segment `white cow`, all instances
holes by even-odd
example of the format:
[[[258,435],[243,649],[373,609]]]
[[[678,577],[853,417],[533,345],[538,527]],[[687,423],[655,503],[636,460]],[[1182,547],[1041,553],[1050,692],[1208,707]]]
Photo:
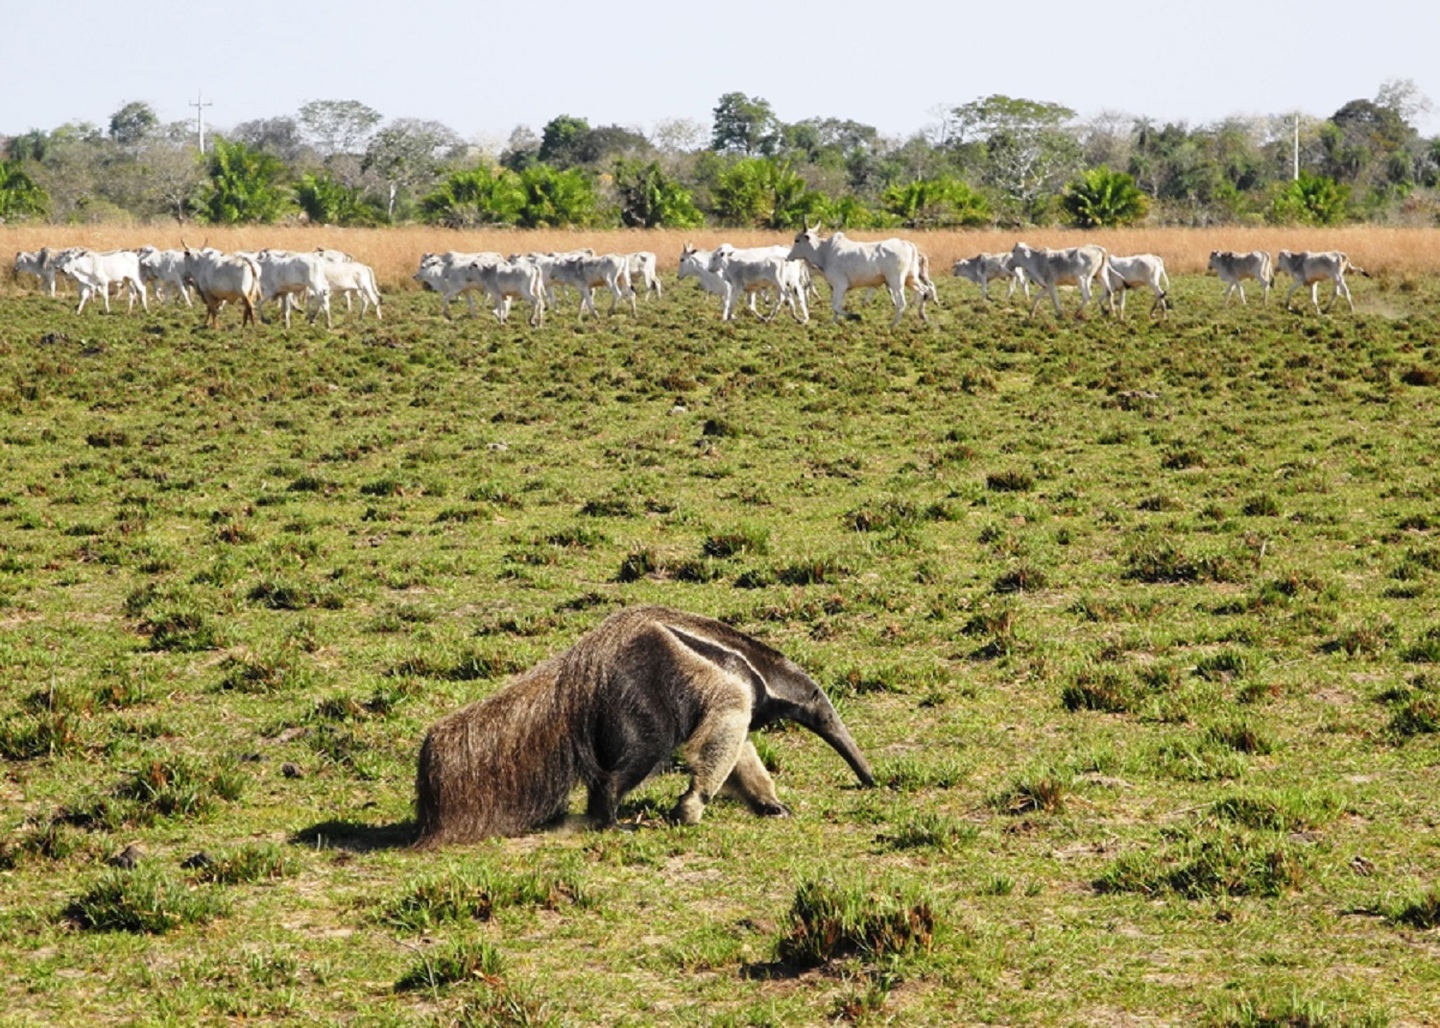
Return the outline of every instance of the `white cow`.
[[[844,317],[859,318],[845,313],[843,306],[846,292],[852,288],[886,287],[896,308],[892,327],[898,324],[906,307],[905,289],[915,287],[919,295],[919,311],[922,321],[929,323],[924,304],[928,298],[936,298],[935,288],[928,275],[928,261],[914,243],[896,238],[870,243],[854,243],[838,231],[822,240],[818,224],[798,233],[788,254],[790,260],[805,260],[823,276],[831,286],[833,323]]]
[[[323,262],[323,271],[330,293],[345,295],[347,311],[351,309],[351,297],[358,295],[362,303],[360,315],[362,319],[373,304],[377,320],[383,320],[381,300],[373,270],[370,266],[351,258],[340,260],[325,258]],[[323,251],[328,254],[337,251]]]
[[[647,251],[629,253],[629,273],[633,288],[637,285],[647,293],[654,292],[657,298],[663,296],[663,287],[658,275],[656,254]]]
[[[533,328],[542,325],[545,306],[543,277],[538,266],[534,262],[523,260],[496,263],[477,262],[473,267],[477,280],[490,298],[496,318],[502,324],[506,323],[511,299],[523,299],[531,308],[529,323]]]
[[[1313,252],[1280,250],[1276,256],[1275,265],[1277,274],[1289,274],[1294,282],[1286,297],[1286,309],[1290,310],[1294,292],[1309,285],[1312,305],[1320,312],[1317,295],[1318,285],[1327,280],[1333,283],[1332,294],[1324,309],[1327,313],[1339,295],[1343,294],[1352,313],[1355,309],[1348,286],[1344,278],[1346,271],[1351,270],[1365,277],[1370,277],[1368,272],[1352,264],[1345,253],[1340,251]]]
[[[56,277],[60,261],[72,255],[83,252],[83,248],[69,248],[56,251],[45,247],[38,251],[33,252],[17,251],[14,267],[15,275],[30,274],[38,277],[51,297],[56,297]]]
[[[957,260],[952,267],[952,275],[973,282],[981,288],[984,299],[989,300],[988,286],[990,281],[1001,279],[1009,281],[1005,299],[1010,300],[1018,284],[1023,288],[1025,299],[1030,301],[1029,282],[1023,271],[1014,266],[1012,254],[1008,253],[981,253],[972,258]]]
[[[236,254],[227,255],[211,249],[192,250],[185,247],[185,277],[195,288],[206,307],[206,323],[213,328],[218,328],[218,313],[221,306],[228,301],[242,306],[242,326],[255,323],[257,311],[262,301],[260,282],[261,268],[254,259]]]
[[[1243,253],[1231,251],[1212,251],[1209,256],[1207,268],[1216,272],[1226,287],[1223,294],[1224,304],[1228,304],[1231,294],[1237,290],[1242,305],[1246,304],[1243,280],[1254,279],[1262,283],[1264,289],[1262,303],[1268,302],[1268,295],[1274,281],[1270,254],[1264,251],[1254,251]]]
[[[733,320],[735,303],[740,295],[751,297],[760,292],[774,291],[776,299],[770,314],[761,319],[767,322],[773,320],[783,304],[788,303],[793,317],[801,324],[808,322],[805,284],[800,274],[805,262],[788,260],[788,255],[776,255],[774,247],[739,250],[727,243],[716,248],[712,255],[709,270],[720,277],[724,285],[722,320]]]
[[[1130,289],[1149,287],[1155,296],[1150,313],[1160,310],[1162,317],[1167,317],[1171,305],[1168,299],[1169,282],[1163,259],[1153,254],[1141,254],[1130,256],[1109,256],[1106,268],[1106,284],[1108,288],[1109,309],[1112,314],[1116,313],[1115,295],[1119,293],[1119,319],[1124,320],[1126,296]]]
[[[1082,302],[1076,313],[1078,319],[1091,299],[1092,284],[1098,276],[1102,288],[1108,293],[1105,269],[1109,255],[1104,248],[1093,244],[1055,250],[1031,247],[1022,242],[1017,242],[1011,252],[1014,264],[1037,286],[1037,294],[1029,311],[1032,318],[1047,292],[1052,300],[1057,316],[1063,315],[1058,293],[1058,286],[1069,284],[1078,285],[1082,295]]]
[[[128,290],[129,302],[126,311],[133,311],[134,298],[139,295],[144,309],[148,311],[147,291],[141,276],[138,254],[129,250],[119,250],[102,253],[88,250],[68,254],[57,265],[57,270],[74,280],[81,291],[77,313],[81,313],[91,295],[97,292],[102,296],[107,314],[110,310],[109,297],[112,285],[124,285]]]
[[[292,308],[295,302],[310,306],[306,319],[313,324],[322,308],[325,312],[328,328],[333,327],[331,315],[330,289],[325,270],[328,261],[313,252],[297,253],[267,249],[255,254],[254,258],[260,269],[261,303],[278,300],[283,310],[285,328],[290,329]]]
[[[148,244],[137,251],[142,279],[159,301],[165,302],[167,289],[180,296],[188,308],[193,306],[184,277],[184,252],[180,250],[160,250]]]
[[[724,279],[717,273],[711,270],[710,266],[714,251],[695,248],[687,242],[683,244],[677,274],[677,279],[695,278],[704,292],[724,298],[727,291]],[[750,309],[754,312],[755,294],[749,296]]]
[[[464,294],[472,316],[477,316],[472,292],[482,288],[478,280],[471,272],[471,266],[477,263],[497,263],[503,259],[500,254],[491,252],[465,253],[452,251],[442,254],[423,254],[415,278],[424,288],[438,292],[442,297],[442,312],[448,320],[451,316],[448,309],[450,301],[460,295]]]
[[[577,256],[557,261],[552,267],[550,278],[554,284],[572,286],[581,293],[580,313],[582,318],[587,308],[593,316],[597,314],[591,289],[604,286],[610,290],[612,299],[608,314],[613,314],[618,300],[628,297],[632,314],[636,314],[636,297],[630,281],[628,256],[620,254],[608,254],[597,256]]]

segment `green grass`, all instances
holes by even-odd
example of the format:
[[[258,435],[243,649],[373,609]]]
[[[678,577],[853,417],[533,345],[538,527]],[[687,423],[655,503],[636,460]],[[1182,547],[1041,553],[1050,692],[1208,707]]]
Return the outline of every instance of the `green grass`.
[[[5,1017],[22,1024],[206,1023],[303,1017],[323,1023],[608,1024],[1392,1024],[1440,1022],[1435,926],[1434,769],[1440,757],[1440,461],[1434,368],[1440,365],[1440,285],[1363,283],[1355,317],[1220,305],[1214,279],[1178,277],[1170,320],[1058,322],[945,285],[932,329],[869,309],[858,324],[727,324],[689,288],[579,328],[569,307],[540,329],[440,316],[432,295],[387,296],[386,321],[209,332],[185,309],[106,317],[0,283],[0,951]],[[427,725],[557,651],[622,605],[658,602],[720,617],[764,639],[809,670],[834,698],[881,785],[864,791],[831,749],[804,729],[778,727],[755,736],[791,818],[761,819],[722,796],[693,828],[665,822],[686,780],[668,766],[629,795],[614,829],[598,834],[569,819],[526,837],[437,852],[411,851],[414,760]],[[144,857],[128,872],[104,862],[134,843]]]

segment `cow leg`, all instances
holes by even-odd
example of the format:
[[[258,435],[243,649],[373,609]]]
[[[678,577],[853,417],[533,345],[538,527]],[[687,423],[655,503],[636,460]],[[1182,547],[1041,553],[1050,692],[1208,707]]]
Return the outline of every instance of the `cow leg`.
[[[1298,280],[1287,293],[1286,298],[1286,311],[1292,310],[1292,299],[1295,292],[1303,286]]]

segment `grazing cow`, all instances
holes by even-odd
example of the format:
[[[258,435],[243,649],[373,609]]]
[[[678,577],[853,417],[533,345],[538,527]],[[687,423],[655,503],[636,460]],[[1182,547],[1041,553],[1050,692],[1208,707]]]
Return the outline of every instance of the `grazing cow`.
[[[209,326],[218,329],[218,311],[225,302],[238,303],[242,308],[242,326],[256,323],[256,313],[262,301],[260,265],[252,258],[237,254],[227,255],[211,249],[192,250],[186,246],[185,251],[185,277],[195,288],[206,307],[206,321]]]
[[[137,251],[141,277],[147,287],[151,289],[158,301],[165,302],[167,290],[180,296],[188,308],[193,306],[184,277],[184,252],[179,250],[160,250],[148,244]]]
[[[1263,251],[1255,251],[1243,253],[1231,251],[1212,251],[1209,257],[1207,268],[1216,272],[1226,287],[1223,295],[1224,304],[1228,304],[1231,294],[1237,290],[1242,305],[1247,304],[1243,286],[1243,279],[1254,279],[1262,283],[1264,289],[1262,303],[1268,302],[1268,294],[1274,282],[1270,253]]]
[[[843,308],[845,293],[852,288],[886,287],[896,308],[892,326],[898,325],[906,306],[905,289],[915,287],[919,295],[919,311],[922,321],[929,322],[925,309],[926,300],[937,296],[928,276],[928,261],[913,242],[895,238],[873,243],[854,243],[837,231],[827,238],[820,238],[821,225],[798,232],[788,255],[789,260],[805,260],[831,284],[833,323],[844,317],[858,320],[858,315],[847,315]]]
[[[129,300],[127,311],[133,311],[134,298],[138,295],[145,310],[148,311],[147,291],[141,276],[138,254],[129,250],[119,250],[103,253],[87,250],[82,250],[63,257],[57,265],[57,270],[74,280],[81,291],[77,313],[81,313],[90,296],[98,292],[102,296],[107,314],[110,310],[109,297],[112,285],[123,285],[127,287]]]
[[[1116,314],[1115,295],[1119,294],[1119,319],[1124,320],[1126,295],[1130,289],[1148,287],[1154,292],[1155,299],[1150,312],[1153,316],[1156,309],[1160,310],[1162,318],[1167,316],[1171,305],[1168,299],[1169,281],[1162,258],[1151,253],[1123,257],[1110,255],[1107,262],[1106,277],[1110,313]]]
[[[580,314],[582,319],[587,308],[592,315],[598,315],[593,300],[592,288],[604,286],[610,290],[613,299],[607,313],[612,315],[619,300],[628,297],[633,317],[636,312],[635,292],[631,285],[628,256],[619,254],[607,254],[598,256],[575,256],[559,260],[552,266],[550,278],[555,285],[567,285],[576,288],[581,297]]]
[[[767,322],[773,320],[783,304],[788,303],[794,318],[801,324],[808,322],[808,307],[806,301],[806,286],[800,275],[804,262],[791,260],[774,252],[774,248],[738,249],[727,243],[716,248],[711,257],[710,270],[720,277],[725,287],[722,320],[733,320],[736,301],[741,294],[751,297],[760,292],[774,291],[776,299],[770,314],[761,318]]]
[[[1347,270],[1353,271],[1365,277],[1370,277],[1368,272],[1350,263],[1346,254],[1339,251],[1313,252],[1280,250],[1275,257],[1276,274],[1288,274],[1295,280],[1286,297],[1286,309],[1290,310],[1294,293],[1305,286],[1309,286],[1312,305],[1320,312],[1317,296],[1318,284],[1327,280],[1333,283],[1332,294],[1324,309],[1327,313],[1339,295],[1343,294],[1352,313],[1355,309],[1348,286],[1343,279]]]
[[[476,278],[491,300],[496,318],[502,324],[506,324],[511,299],[518,298],[528,303],[531,309],[529,323],[533,328],[542,325],[545,305],[543,277],[538,266],[532,262],[519,260],[495,263],[479,262],[472,265]]]
[[[447,319],[451,317],[449,310],[449,301],[464,293],[472,317],[477,315],[472,292],[482,288],[478,280],[471,272],[471,266],[477,263],[497,263],[503,259],[500,254],[491,252],[477,253],[463,253],[452,251],[442,254],[423,254],[419,267],[413,278],[421,283],[424,288],[438,292],[442,297],[442,312]]]
[[[1075,315],[1079,319],[1091,299],[1092,285],[1098,275],[1102,289],[1109,293],[1105,270],[1109,255],[1104,248],[1093,244],[1056,250],[1031,247],[1022,242],[1017,242],[1011,252],[1014,265],[1037,285],[1037,294],[1029,311],[1032,318],[1047,292],[1052,300],[1057,316],[1063,314],[1058,292],[1059,285],[1072,284],[1078,286],[1082,295],[1082,302]]]
[[[59,263],[67,257],[83,252],[83,248],[69,248],[55,251],[45,247],[38,251],[33,252],[17,251],[14,267],[15,275],[30,274],[38,277],[51,297],[56,297],[56,277]]]
[[[373,270],[370,266],[351,258],[340,260],[327,258],[322,261],[323,273],[331,294],[343,294],[346,300],[347,311],[351,309],[351,299],[355,294],[360,297],[362,304],[360,315],[362,319],[373,304],[377,320],[383,320],[381,302]],[[328,254],[338,251],[323,251]]]
[[[663,296],[663,287],[658,275],[656,254],[648,251],[640,251],[629,254],[629,273],[633,287],[638,285],[647,293],[654,292],[657,298]]]
[[[1030,300],[1029,283],[1023,271],[1016,269],[1011,253],[981,253],[972,258],[957,260],[952,267],[952,275],[973,282],[981,288],[984,299],[989,300],[988,286],[990,281],[1000,279],[1008,280],[1006,300],[1010,300],[1018,284],[1023,288],[1026,301]]]
[[[286,330],[290,328],[292,306],[297,302],[311,305],[306,319],[313,324],[322,308],[327,316],[327,328],[332,327],[330,289],[324,269],[327,262],[314,252],[296,253],[266,249],[252,256],[260,268],[261,303],[278,300],[282,308]]]

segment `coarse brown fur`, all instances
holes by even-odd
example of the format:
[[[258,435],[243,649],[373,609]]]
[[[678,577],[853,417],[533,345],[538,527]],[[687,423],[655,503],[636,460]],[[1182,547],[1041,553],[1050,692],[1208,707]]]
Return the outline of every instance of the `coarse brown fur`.
[[[823,692],[797,665],[766,645],[714,619],[660,607],[636,607],[618,612],[558,655],[521,674],[499,692],[448,715],[430,728],[420,751],[417,774],[418,845],[430,846],[521,834],[564,815],[574,785],[588,788],[588,816],[601,827],[613,823],[620,799],[681,747],[692,771],[692,782],[671,813],[676,820],[694,824],[713,795],[725,788],[740,794],[759,814],[786,814],[747,733],[779,717],[799,721],[827,740],[849,762],[864,785],[874,784],[867,764]]]

